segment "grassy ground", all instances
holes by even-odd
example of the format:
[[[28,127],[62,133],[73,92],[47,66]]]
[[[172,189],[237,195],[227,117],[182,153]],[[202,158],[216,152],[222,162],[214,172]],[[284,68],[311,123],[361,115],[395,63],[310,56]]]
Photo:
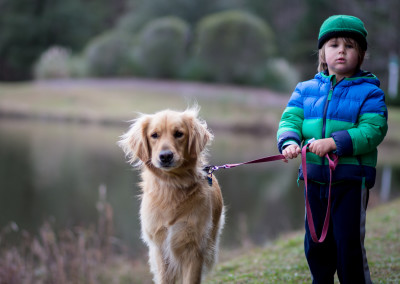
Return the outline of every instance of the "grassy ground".
[[[135,117],[135,112],[151,112],[167,108],[183,109],[192,102],[197,101],[202,107],[201,114],[213,129],[220,127],[257,130],[253,126],[268,129],[267,134],[274,135],[281,114],[289,95],[271,93],[267,90],[247,88],[234,88],[227,86],[212,86],[203,84],[124,80],[84,81],[60,81],[19,84],[0,84],[0,117],[7,117],[66,121],[75,121],[83,123],[121,124]],[[72,269],[77,269],[73,275],[81,279],[77,282],[73,280],[64,283],[149,283],[151,278],[149,274],[145,259],[141,263],[134,262],[124,252],[102,257],[109,252],[100,246],[95,234],[90,238],[81,238],[85,231],[69,232],[66,243],[56,243],[53,239],[62,240],[61,236],[45,233],[38,239],[25,240],[23,247],[0,247],[0,279],[17,279],[16,283],[39,283],[45,281],[45,271],[55,271],[53,277],[68,277],[67,272]],[[283,236],[265,247],[242,251],[237,256],[221,252],[221,262],[207,278],[205,283],[310,283],[310,277],[303,252],[303,232],[296,232],[289,235]],[[370,210],[367,215],[367,228],[366,247],[372,276],[375,283],[400,283],[400,200]],[[389,132],[380,151],[380,160],[388,164],[398,164],[398,151],[400,144],[400,109],[391,108],[389,112]],[[69,258],[73,260],[74,267],[67,267]],[[62,252],[64,248],[65,255],[56,256],[54,251]],[[38,282],[22,280],[39,278]],[[35,266],[35,260],[39,260],[39,266]],[[23,271],[23,276],[17,273]]]
[[[271,244],[267,245],[265,248],[257,248],[231,260],[220,263],[212,273],[208,277],[206,283],[311,283],[310,275],[304,255],[303,246],[303,232],[299,232],[283,236]],[[365,243],[372,279],[376,283],[400,283],[400,199],[387,204],[383,205],[368,211],[367,216],[367,234]]]

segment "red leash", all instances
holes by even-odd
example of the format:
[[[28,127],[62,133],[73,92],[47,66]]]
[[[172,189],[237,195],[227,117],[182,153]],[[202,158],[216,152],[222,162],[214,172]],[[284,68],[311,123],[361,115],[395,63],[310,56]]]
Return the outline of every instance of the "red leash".
[[[306,193],[306,202],[307,220],[311,236],[314,242],[318,243],[322,243],[325,239],[328,231],[330,218],[331,196],[332,172],[334,171],[338,163],[338,156],[332,153],[326,154],[325,157],[329,160],[330,176],[328,204],[328,205],[323,227],[320,239],[318,239],[315,229],[311,210],[308,199],[307,188],[307,175],[306,158],[306,154],[309,150],[308,151],[308,146],[312,143],[309,143],[302,148],[302,166],[305,185]],[[212,182],[212,173],[217,170],[222,169],[228,169],[247,164],[261,163],[274,161],[281,160],[287,162],[286,158],[282,155],[276,155],[272,156],[269,156],[254,160],[246,162],[233,164],[227,164],[219,166],[208,166],[204,168],[208,175],[208,180],[211,186]]]
[[[286,162],[287,162],[286,157],[285,159],[284,155],[276,155],[272,156],[269,156],[254,160],[246,162],[239,163],[233,164],[227,164],[219,166],[208,166],[203,169],[209,174],[211,174],[215,171],[221,169],[228,169],[236,167],[241,165],[259,163],[270,162],[272,161],[283,160]]]
[[[324,155],[329,160],[330,176],[329,189],[328,204],[326,214],[322,231],[320,239],[318,239],[315,229],[314,223],[313,221],[312,214],[308,199],[307,190],[307,177],[306,158],[306,154],[308,150],[308,146],[312,143],[309,143],[302,148],[302,167],[304,180],[305,184],[306,194],[306,203],[307,219],[308,225],[312,239],[316,243],[322,243],[325,239],[328,231],[329,225],[330,216],[331,200],[331,192],[332,178],[332,174],[336,167],[338,163],[338,156],[332,153]]]
[[[212,184],[212,175],[214,171],[221,169],[228,169],[236,167],[241,165],[259,163],[269,162],[273,161],[282,160],[286,162],[287,162],[286,158],[282,155],[276,155],[272,156],[269,156],[254,160],[246,162],[233,164],[227,164],[219,166],[207,166],[202,169],[207,172],[207,176],[208,182],[211,187]]]

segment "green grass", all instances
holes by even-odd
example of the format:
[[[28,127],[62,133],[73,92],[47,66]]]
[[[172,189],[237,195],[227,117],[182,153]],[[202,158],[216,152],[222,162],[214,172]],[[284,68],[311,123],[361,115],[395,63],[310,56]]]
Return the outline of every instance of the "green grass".
[[[207,278],[204,283],[311,283],[310,275],[303,251],[303,232],[298,232],[286,236],[282,236],[272,243],[263,248],[256,248],[237,257],[230,260],[219,263],[213,271]],[[400,200],[396,200],[388,204],[384,204],[367,212],[367,232],[365,244],[367,253],[372,280],[376,283],[400,283]]]

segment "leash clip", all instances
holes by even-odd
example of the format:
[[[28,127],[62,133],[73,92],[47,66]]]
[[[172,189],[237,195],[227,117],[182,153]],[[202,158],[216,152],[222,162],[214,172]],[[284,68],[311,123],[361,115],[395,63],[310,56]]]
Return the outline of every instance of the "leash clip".
[[[211,166],[207,166],[202,169],[208,174],[206,175],[212,175],[212,173],[216,170],[216,166],[210,165]]]
[[[211,166],[207,166],[202,169],[207,173],[207,179],[209,186],[212,186],[212,175],[215,170],[218,170],[218,167],[217,166],[209,165]]]

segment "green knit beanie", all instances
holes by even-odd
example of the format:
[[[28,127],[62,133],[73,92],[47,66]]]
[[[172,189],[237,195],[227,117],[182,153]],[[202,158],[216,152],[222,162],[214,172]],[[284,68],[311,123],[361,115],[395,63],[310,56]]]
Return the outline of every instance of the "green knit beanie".
[[[332,38],[341,37],[348,37],[356,40],[364,51],[367,50],[367,42],[366,38],[368,33],[364,26],[363,22],[358,18],[353,16],[343,15],[336,15],[332,16],[325,20],[320,29],[318,40],[318,49],[322,48],[323,44],[327,41]]]

